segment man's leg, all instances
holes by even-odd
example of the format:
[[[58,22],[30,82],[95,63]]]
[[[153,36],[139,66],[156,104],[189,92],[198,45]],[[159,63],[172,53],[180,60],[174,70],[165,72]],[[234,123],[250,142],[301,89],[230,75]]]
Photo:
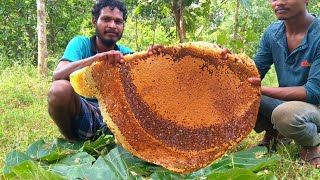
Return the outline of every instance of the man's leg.
[[[302,146],[302,149],[300,154],[302,159],[309,161],[313,165],[320,165],[320,138],[319,134],[320,126],[320,111],[318,107],[308,103],[297,101],[290,101],[292,102],[287,102],[280,105],[273,111],[272,118],[272,122],[274,126],[281,134],[294,140],[298,144]]]
[[[73,122],[76,117],[80,114],[81,104],[79,95],[75,93],[69,81],[65,80],[57,80],[59,81],[54,81],[49,91],[48,96],[48,111],[50,115],[60,130],[60,131],[67,139],[72,140],[76,140],[77,138],[75,130],[73,126],[74,122]]]
[[[285,101],[280,100],[276,99],[266,96],[262,96],[259,109],[257,121],[255,125],[254,130],[258,133],[265,131],[265,133],[264,138],[260,141],[259,145],[264,145],[269,146],[272,140],[273,142],[278,135],[278,132],[273,128],[273,124],[271,123],[271,119],[272,113],[276,107],[285,102]]]
[[[274,126],[281,134],[294,140],[298,144],[304,147],[312,147],[316,146],[320,144],[320,138],[318,132],[320,125],[320,110],[316,106],[304,102],[296,101],[290,101],[292,102],[287,102],[277,107],[274,111],[272,115],[272,122]]]

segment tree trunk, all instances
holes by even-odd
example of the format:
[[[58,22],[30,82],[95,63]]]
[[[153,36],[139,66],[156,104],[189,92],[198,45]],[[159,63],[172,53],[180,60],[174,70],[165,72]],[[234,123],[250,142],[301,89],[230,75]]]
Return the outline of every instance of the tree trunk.
[[[239,7],[240,3],[239,0],[236,0],[236,7],[235,16],[235,20],[234,35],[234,39],[238,39],[239,37],[238,33],[239,25]]]
[[[45,5],[45,0],[37,0],[37,21],[38,41],[38,73],[41,75],[47,75],[48,71],[47,63],[48,53],[47,48],[46,29],[46,24]]]
[[[185,23],[183,14],[184,10],[184,5],[183,0],[172,0],[172,10],[175,16],[176,29],[177,29],[178,34],[180,42],[180,43],[185,42],[186,38],[186,36]]]

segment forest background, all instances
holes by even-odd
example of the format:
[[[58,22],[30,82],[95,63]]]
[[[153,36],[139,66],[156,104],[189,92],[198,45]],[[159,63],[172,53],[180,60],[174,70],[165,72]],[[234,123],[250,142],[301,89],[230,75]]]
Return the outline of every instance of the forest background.
[[[7,153],[14,149],[23,151],[33,142],[39,139],[48,139],[60,136],[57,129],[48,115],[46,107],[46,94],[52,81],[52,73],[62,55],[69,40],[78,35],[85,35],[90,36],[95,33],[91,23],[91,10],[94,0],[45,0],[47,51],[47,65],[49,72],[44,76],[37,73],[38,53],[37,16],[37,0],[0,0],[0,45],[0,170],[4,163],[4,158]],[[127,46],[136,51],[145,51],[148,45],[155,44],[169,45],[184,42],[202,41],[221,44],[235,53],[245,53],[253,58],[257,51],[260,39],[264,31],[272,22],[276,21],[268,0],[143,0],[124,0],[128,5],[128,18],[125,24],[124,36],[119,43]],[[316,0],[309,0],[308,11],[319,16],[320,13],[320,2]],[[264,80],[263,85],[277,86],[276,76],[273,68]],[[299,171],[296,175],[300,177],[304,176]],[[284,169],[281,173],[286,173]]]

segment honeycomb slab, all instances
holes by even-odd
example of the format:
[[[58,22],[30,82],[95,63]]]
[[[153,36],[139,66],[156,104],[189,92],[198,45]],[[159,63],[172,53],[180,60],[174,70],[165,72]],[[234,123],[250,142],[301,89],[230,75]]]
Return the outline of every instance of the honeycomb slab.
[[[86,97],[97,97],[104,120],[113,133],[120,144],[127,150],[138,157],[147,161],[164,167],[172,171],[180,173],[188,173],[205,167],[224,154],[248,135],[255,125],[261,94],[260,86],[253,85],[248,81],[248,77],[260,77],[253,61],[247,56],[243,54],[228,54],[227,58],[222,58],[222,49],[214,43],[188,43],[171,46],[165,46],[161,54],[149,56],[146,51],[124,56],[125,63],[112,66],[105,62],[97,62],[71,74],[71,83],[77,93]]]

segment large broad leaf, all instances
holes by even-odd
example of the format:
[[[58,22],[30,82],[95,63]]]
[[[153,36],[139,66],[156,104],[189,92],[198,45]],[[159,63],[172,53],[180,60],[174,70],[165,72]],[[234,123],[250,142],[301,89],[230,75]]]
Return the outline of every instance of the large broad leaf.
[[[84,143],[81,149],[79,150],[84,151],[85,151],[91,154],[96,154],[100,155],[101,154],[106,153],[114,147],[114,137],[111,135],[106,135],[104,136],[100,136],[97,140],[93,141],[88,141],[84,142]]]
[[[256,147],[246,151],[235,152],[237,153],[227,155],[220,160],[207,167],[195,172],[189,174],[188,177],[192,178],[195,177],[204,176],[217,172],[223,172],[227,171],[231,169],[238,168],[247,169],[253,172],[257,172],[268,166],[269,166],[273,165],[281,160],[280,156],[276,155],[270,155],[266,147]]]
[[[253,177],[257,178],[258,176],[252,176],[257,172],[268,166],[274,165],[274,163],[278,162],[281,158],[275,155],[270,156],[266,148],[264,147],[256,147],[247,151],[243,151],[232,154],[227,155],[223,158],[215,162],[211,165],[207,167],[186,175],[182,175],[165,170],[155,172],[150,176],[154,179],[195,179],[212,177],[216,175],[220,176],[224,179],[222,174],[231,174],[230,178],[233,179],[232,174],[234,171],[241,177],[249,177],[247,178]],[[270,176],[268,174],[263,174],[259,176],[260,177]]]
[[[27,171],[39,171],[41,179],[49,177],[53,173],[57,174],[59,178],[63,177],[69,179],[141,179],[145,177],[155,179],[247,179],[271,179],[275,178],[274,174],[265,172],[266,167],[272,165],[280,160],[279,156],[268,154],[266,148],[262,147],[258,147],[245,151],[229,154],[207,167],[192,173],[185,175],[171,172],[162,167],[148,163],[136,157],[125,150],[120,146],[114,145],[112,136],[101,137],[94,142],[87,142],[77,151],[75,147],[63,141],[52,143],[46,143],[42,140],[36,142],[29,147],[27,151],[28,155],[15,151],[7,155],[6,160],[6,164],[4,174],[6,178],[14,178],[31,177],[35,175],[34,172],[27,173]],[[39,169],[38,164],[32,164],[31,157],[40,161],[50,159],[41,165],[46,169]],[[63,152],[79,152],[71,155]],[[111,148],[111,144],[114,148],[110,152],[107,147]],[[49,171],[51,174],[45,174],[45,170]],[[93,156],[100,155],[97,160]],[[93,153],[89,155],[86,151]]]
[[[178,174],[171,173],[165,172],[157,172],[153,173],[150,177],[155,180],[172,179],[179,179],[192,180],[192,179],[196,180],[200,179],[215,180],[277,180],[276,176],[272,173],[264,173],[256,174],[249,170],[247,169],[236,168],[228,170],[222,173],[213,173],[206,176],[190,177]]]
[[[148,163],[137,158],[123,149],[122,147],[118,146],[113,149],[106,155],[102,155],[97,159],[93,165],[91,165],[93,158],[84,154],[76,154],[71,157],[67,157],[61,160],[55,164],[50,166],[50,171],[57,173],[68,179],[97,179],[95,180],[104,179],[136,179],[142,176],[142,175],[147,176],[148,168],[150,165],[151,167],[155,166]]]
[[[250,170],[254,172],[257,172],[268,166],[272,165],[281,160],[281,157],[277,155],[270,155],[266,147],[259,147],[261,146],[245,151],[241,151],[229,156],[228,158],[232,159],[231,167],[245,168]]]
[[[139,159],[135,157],[131,154],[126,151],[121,147],[117,146],[106,155],[104,156],[100,156],[93,166],[89,178],[92,179],[136,179],[140,177],[142,175],[146,175],[147,173],[147,168],[149,164],[149,163],[146,162]]]
[[[26,152],[26,154],[36,160],[41,160],[50,162],[58,160],[68,155],[77,153],[79,151],[77,150],[73,150],[80,147],[77,147],[80,145],[76,144],[72,144],[64,140],[64,141],[60,139],[55,139],[54,141],[50,142],[45,142],[44,140],[40,140],[30,145]]]
[[[61,180],[65,179],[60,176],[51,172],[45,170],[40,166],[32,161],[33,160],[29,160],[24,162],[18,166],[11,168],[14,174],[15,175],[11,174],[9,176],[5,176],[5,178],[16,179],[21,179],[28,180],[26,179],[34,180],[32,179],[51,180]]]
[[[60,160],[54,164],[50,165],[47,169],[64,177],[69,178],[79,178],[83,176],[82,174],[87,174],[84,171],[91,168],[92,167],[92,163],[96,161],[96,159],[87,153],[85,152],[81,152],[73,155],[70,155]],[[77,175],[80,174],[82,175]]]
[[[277,179],[273,173],[269,174],[262,174],[258,175],[247,169],[235,168],[222,173],[213,173],[207,176],[206,178],[210,180],[210,179],[219,180],[227,180],[225,179],[232,180],[271,180]]]
[[[19,152],[15,150],[11,152],[6,156],[5,161],[5,166],[3,172],[5,174],[11,173],[12,172],[11,169],[13,167],[19,165],[24,162],[32,159],[32,158],[23,153]]]

